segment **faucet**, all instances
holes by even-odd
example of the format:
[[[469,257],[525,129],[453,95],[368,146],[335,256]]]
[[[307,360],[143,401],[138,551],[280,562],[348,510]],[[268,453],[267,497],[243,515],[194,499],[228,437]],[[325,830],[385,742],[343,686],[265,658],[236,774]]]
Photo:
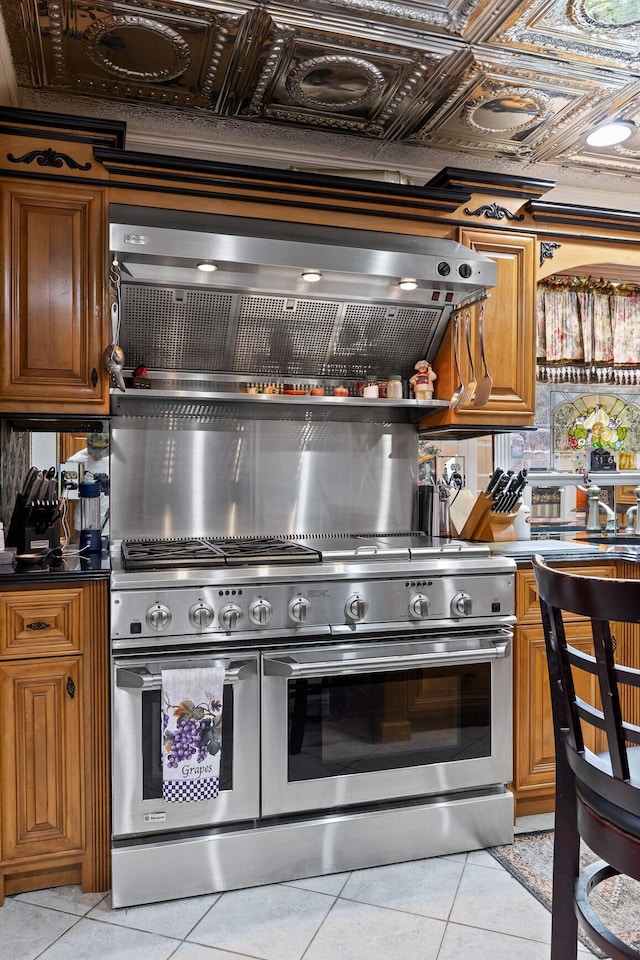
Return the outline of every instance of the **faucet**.
[[[605,513],[606,517],[605,531],[616,533],[616,513],[609,506],[600,499],[600,488],[594,485],[587,488],[579,486],[582,491],[587,493],[588,499],[588,512],[587,517],[586,530],[590,532],[601,532],[600,509]]]
[[[640,511],[638,507],[640,504],[640,486],[635,488],[634,493],[637,502],[627,510],[626,515],[627,522],[626,526],[625,533],[629,535],[635,535],[640,536]]]

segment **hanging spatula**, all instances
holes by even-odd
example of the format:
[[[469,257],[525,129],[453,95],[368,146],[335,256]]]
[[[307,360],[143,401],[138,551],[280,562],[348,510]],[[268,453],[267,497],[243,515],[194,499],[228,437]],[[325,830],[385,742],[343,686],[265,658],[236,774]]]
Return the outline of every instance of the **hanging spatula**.
[[[465,337],[469,362],[471,376],[465,385],[459,401],[459,406],[464,407],[469,406],[473,401],[476,391],[477,384],[472,354],[470,333],[471,315],[470,310],[465,311]]]
[[[480,352],[484,370],[484,375],[476,389],[473,405],[477,407],[485,405],[488,401],[490,397],[492,389],[493,381],[488,369],[485,355],[483,326],[484,328],[484,301],[479,304],[479,334]]]
[[[463,393],[464,389],[461,372],[459,358],[459,315],[455,315],[454,319],[453,340],[453,347],[456,371],[458,379],[458,384],[450,399],[449,408],[453,409],[459,406],[461,397]]]

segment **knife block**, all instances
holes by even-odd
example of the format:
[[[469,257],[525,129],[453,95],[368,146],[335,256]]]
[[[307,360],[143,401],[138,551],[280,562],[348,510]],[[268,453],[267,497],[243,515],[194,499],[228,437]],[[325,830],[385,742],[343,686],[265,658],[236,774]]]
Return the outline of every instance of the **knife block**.
[[[18,554],[37,552],[47,553],[52,549],[60,547],[61,533],[60,519],[55,519],[52,523],[31,518],[38,518],[38,510],[42,511],[40,516],[45,516],[48,510],[51,516],[55,515],[58,505],[57,501],[41,501],[43,508],[34,508],[34,503],[26,501],[22,494],[17,495],[6,539],[7,546],[15,547]]]
[[[506,513],[494,513],[492,509],[493,501],[482,491],[478,496],[460,534],[461,539],[486,542],[507,542],[517,540],[515,525],[515,519],[522,501],[518,500],[513,511]]]

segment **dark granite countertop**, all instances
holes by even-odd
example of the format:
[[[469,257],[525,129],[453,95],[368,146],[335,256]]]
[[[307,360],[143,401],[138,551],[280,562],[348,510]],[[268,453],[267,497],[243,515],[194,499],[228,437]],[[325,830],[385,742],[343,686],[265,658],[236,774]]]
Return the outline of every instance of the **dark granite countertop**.
[[[88,558],[80,557],[76,554],[63,555],[61,559],[26,565],[20,564],[0,565],[0,588],[9,588],[14,585],[30,584],[36,588],[40,584],[74,582],[92,580],[109,580],[111,569],[109,553],[105,551],[99,554],[92,555]]]

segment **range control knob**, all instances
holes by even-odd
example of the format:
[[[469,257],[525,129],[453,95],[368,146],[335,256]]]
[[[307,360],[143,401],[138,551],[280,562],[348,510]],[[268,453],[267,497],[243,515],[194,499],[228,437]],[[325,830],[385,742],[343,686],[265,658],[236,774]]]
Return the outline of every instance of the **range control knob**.
[[[251,603],[249,607],[249,617],[252,622],[260,626],[266,625],[272,615],[273,609],[271,603],[261,597]]]
[[[290,619],[295,622],[302,624],[307,621],[308,614],[310,607],[309,601],[302,597],[296,597],[290,601],[288,608]]]
[[[210,605],[203,602],[199,602],[191,607],[189,611],[189,619],[192,625],[198,629],[206,629],[211,625],[214,619],[214,610]]]
[[[463,616],[470,616],[472,612],[472,599],[467,593],[461,592],[454,596],[451,602],[451,608],[454,615]]]
[[[421,594],[412,596],[409,602],[409,614],[411,618],[420,620],[421,619],[425,619],[429,616],[430,608],[430,602],[428,596]]]
[[[234,603],[225,605],[220,612],[220,618],[221,622],[227,630],[235,630],[242,619],[243,615],[242,609]]]
[[[367,613],[369,606],[367,601],[359,595],[352,595],[347,600],[345,606],[345,614],[347,618],[354,622],[357,622],[363,620]]]
[[[158,603],[148,609],[146,613],[146,621],[149,627],[157,631],[162,631],[169,625],[172,619],[172,615],[170,609],[162,603]]]

